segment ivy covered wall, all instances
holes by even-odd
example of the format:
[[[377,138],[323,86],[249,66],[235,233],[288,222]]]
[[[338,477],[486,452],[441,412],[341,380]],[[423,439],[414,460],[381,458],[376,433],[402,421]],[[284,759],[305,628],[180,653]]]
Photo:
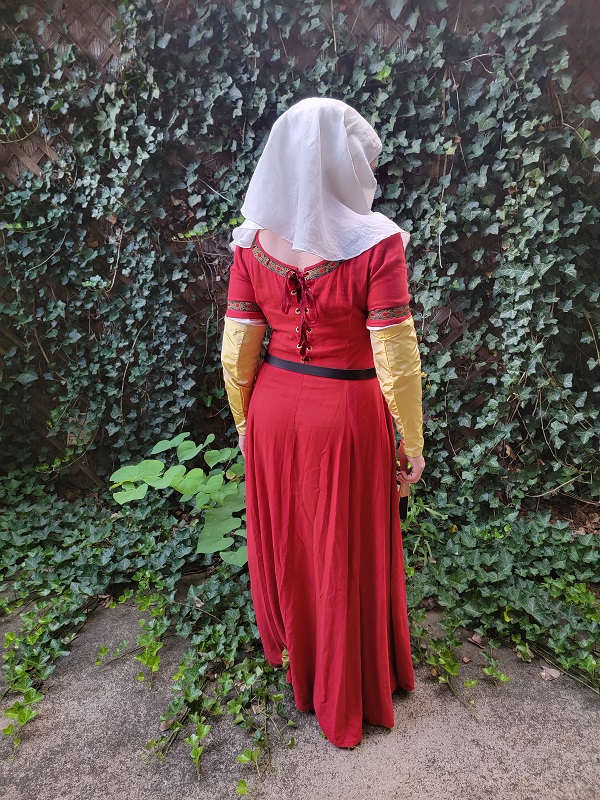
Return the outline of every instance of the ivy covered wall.
[[[222,392],[215,383],[216,309],[208,309],[193,341],[178,296],[193,281],[212,281],[205,259],[236,220],[243,194],[270,125],[292,102],[310,95],[336,96],[357,107],[379,131],[385,145],[377,172],[380,209],[412,232],[409,256],[416,322],[421,339],[425,381],[428,486],[439,506],[456,501],[466,509],[511,504],[560,490],[590,499],[598,495],[598,419],[599,313],[597,173],[600,169],[600,144],[591,131],[600,118],[600,100],[582,104],[572,99],[563,28],[555,16],[561,0],[514,0],[462,33],[447,18],[445,0],[380,2],[396,20],[402,39],[391,48],[355,31],[358,3],[324,4],[263,1],[212,3],[196,0],[169,6],[145,0],[129,0],[120,5],[116,29],[123,67],[116,73],[101,72],[74,47],[44,47],[27,30],[28,6],[7,17],[0,57],[1,140],[15,143],[35,131],[51,141],[58,159],[6,186],[0,205],[2,246],[0,324],[6,346],[0,388],[2,446],[9,466],[41,452],[29,420],[40,392],[52,410],[47,431],[57,437],[71,435],[66,460],[85,459],[97,448],[113,462],[189,425],[203,425],[223,408]],[[201,241],[173,245],[173,236],[196,228]]]

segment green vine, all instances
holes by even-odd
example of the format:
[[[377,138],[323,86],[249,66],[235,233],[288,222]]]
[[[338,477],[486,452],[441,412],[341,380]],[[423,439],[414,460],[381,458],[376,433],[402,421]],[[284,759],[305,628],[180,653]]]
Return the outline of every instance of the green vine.
[[[161,653],[165,639],[176,634],[190,643],[175,674],[173,698],[160,719],[160,734],[148,741],[148,758],[163,758],[181,734],[199,770],[203,746],[213,720],[225,714],[251,737],[250,758],[239,763],[254,765],[258,783],[270,772],[272,738],[291,748],[295,741],[288,709],[291,701],[283,669],[273,669],[265,660],[257,635],[247,570],[197,551],[206,508],[195,518],[173,492],[159,502],[149,497],[116,513],[114,504],[105,501],[61,499],[40,485],[38,476],[15,473],[0,481],[0,614],[20,617],[5,636],[2,666],[6,694],[12,695],[2,732],[18,747],[28,723],[37,716],[47,680],[58,658],[66,653],[91,612],[101,604],[109,610],[122,603],[134,604],[140,615],[140,632],[135,641],[106,642],[100,646],[96,663],[106,669],[114,659],[133,658],[139,666],[136,680],[150,682],[161,667]],[[434,680],[446,686],[470,708],[478,679],[465,677],[456,653],[462,628],[487,639],[480,679],[500,684],[506,680],[493,653],[501,641],[508,642],[526,662],[537,655],[595,691],[600,691],[600,572],[600,551],[596,535],[573,535],[565,523],[552,523],[543,513],[504,524],[456,524],[418,499],[413,505],[404,533],[408,601],[415,664],[427,665]],[[441,634],[432,634],[424,625],[426,610],[433,600],[442,609]],[[185,590],[181,590],[184,575],[195,575]]]
[[[18,24],[12,23],[16,37],[2,39],[0,99],[11,112],[3,124],[6,137],[33,129],[50,140],[60,157],[38,177],[27,173],[0,200],[0,229],[4,246],[0,323],[23,343],[8,346],[0,386],[3,445],[16,459],[35,444],[23,417],[42,389],[50,407],[49,434],[69,436],[64,464],[96,448],[104,458],[127,457],[182,429],[190,418],[206,427],[208,415],[225,413],[221,387],[206,370],[211,342],[194,327],[195,342],[189,340],[190,323],[178,306],[178,294],[193,281],[201,289],[220,278],[204,255],[214,244],[213,232],[236,224],[240,201],[264,139],[276,115],[297,99],[312,94],[340,97],[359,108],[383,135],[384,147],[378,170],[378,208],[411,229],[410,268],[425,373],[430,487],[438,506],[457,501],[474,520],[480,508],[515,507],[559,491],[591,498],[598,496],[598,411],[596,398],[599,340],[597,253],[599,219],[593,175],[600,170],[600,144],[589,128],[600,119],[600,100],[581,106],[571,96],[563,27],[554,20],[562,0],[511,0],[495,18],[489,11],[474,35],[463,35],[443,15],[447,3],[388,2],[387,7],[405,32],[400,45],[389,50],[353,32],[354,8],[332,15],[331,3],[187,2],[184,8],[130,0],[122,4],[116,32],[124,65],[118,75],[101,74],[74,48],[42,47]],[[216,337],[215,293],[210,290],[206,323]],[[293,55],[300,44],[313,60],[304,69]]]

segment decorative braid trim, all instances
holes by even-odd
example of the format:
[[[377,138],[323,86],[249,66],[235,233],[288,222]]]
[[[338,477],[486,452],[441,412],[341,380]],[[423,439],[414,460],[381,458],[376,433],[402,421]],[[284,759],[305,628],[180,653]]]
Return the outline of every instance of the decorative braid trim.
[[[328,274],[342,265],[343,261],[330,261],[306,270],[302,273],[308,280],[321,277]]]
[[[262,265],[283,277],[287,277],[288,273],[294,272],[290,268],[273,260],[262,251],[255,241],[251,249],[254,256]]]
[[[253,312],[262,313],[262,310],[259,305],[253,302],[243,301],[238,301],[228,300],[227,309],[233,311],[238,311]]]
[[[282,277],[286,277],[291,274],[301,276],[308,280],[315,279],[328,274],[339,267],[344,262],[340,261],[328,261],[303,271],[296,270],[273,259],[265,253],[255,241],[252,246],[251,250],[254,256],[261,264]]]
[[[411,311],[409,305],[394,307],[383,309],[377,309],[369,312],[367,319],[376,321],[387,320],[395,318],[411,316]]]

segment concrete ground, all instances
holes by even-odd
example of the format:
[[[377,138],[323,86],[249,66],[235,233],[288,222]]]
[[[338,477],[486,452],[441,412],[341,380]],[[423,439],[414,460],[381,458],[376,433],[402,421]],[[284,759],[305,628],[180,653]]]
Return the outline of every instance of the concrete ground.
[[[542,680],[540,659],[524,665],[508,647],[501,650],[498,659],[511,681],[498,687],[482,681],[480,649],[465,641],[461,653],[472,658],[462,677],[479,677],[479,684],[468,695],[477,701],[474,709],[466,708],[449,691],[433,682],[426,667],[418,667],[416,692],[395,699],[396,726],[391,732],[367,727],[362,744],[350,752],[336,749],[321,737],[315,715],[293,714],[298,726],[294,749],[275,743],[272,751],[277,773],[266,777],[255,796],[269,800],[336,800],[340,798],[421,800],[600,800],[600,705],[598,695],[563,675],[553,681]],[[204,753],[200,780],[181,740],[162,763],[148,763],[143,757],[146,740],[159,736],[158,719],[170,700],[170,680],[186,643],[170,638],[164,648],[163,665],[151,689],[135,680],[138,665],[130,656],[98,668],[94,664],[99,645],[114,646],[125,637],[134,643],[138,629],[135,609],[122,607],[97,612],[74,642],[72,654],[60,661],[47,686],[47,694],[38,717],[29,724],[13,760],[9,741],[0,741],[0,800],[218,800],[236,797],[235,788],[241,777],[254,784],[253,768],[236,763],[235,757],[250,744],[244,732],[233,728],[228,717],[214,725]],[[435,624],[435,612],[430,612],[430,623]]]

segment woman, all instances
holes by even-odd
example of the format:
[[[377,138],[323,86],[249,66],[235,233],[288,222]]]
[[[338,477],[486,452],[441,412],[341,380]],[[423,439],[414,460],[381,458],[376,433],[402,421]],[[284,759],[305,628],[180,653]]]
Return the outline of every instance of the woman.
[[[242,211],[246,221],[233,232],[234,252],[222,353],[226,389],[246,462],[248,551],[251,586],[257,622],[266,657],[272,665],[281,665],[287,650],[294,699],[299,710],[314,710],[325,736],[338,747],[353,747],[361,741],[363,723],[393,727],[392,692],[398,687],[414,690],[396,479],[393,418],[402,436],[411,471],[400,473],[403,481],[414,484],[422,474],[421,364],[410,310],[404,249],[409,236],[383,215],[370,211],[376,186],[372,170],[382,145],[374,130],[355,110],[338,100],[307,99],[293,106],[276,121],[250,183]],[[257,366],[267,323],[273,331],[265,361]]]

